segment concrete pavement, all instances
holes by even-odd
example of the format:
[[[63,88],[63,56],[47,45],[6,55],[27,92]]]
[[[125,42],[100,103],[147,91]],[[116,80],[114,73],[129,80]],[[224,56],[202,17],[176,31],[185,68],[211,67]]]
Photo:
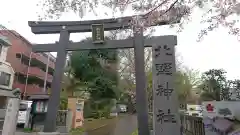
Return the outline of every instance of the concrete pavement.
[[[131,135],[137,128],[137,116],[135,115],[127,115],[129,116],[125,116],[119,120],[119,121],[116,125],[114,133],[111,135]]]
[[[120,119],[116,125],[115,129],[113,133],[110,134],[113,135],[131,135],[137,128],[137,116],[135,115],[128,115],[124,116]],[[18,131],[14,134],[17,135],[37,135],[37,133],[26,133],[19,131]],[[64,133],[60,135],[69,135],[65,133],[66,134],[64,134]],[[1,135],[1,132],[0,134]]]
[[[37,133],[36,132],[32,133],[19,132],[15,132],[15,135],[37,135]],[[63,133],[59,134],[62,135],[67,135],[69,134]],[[1,134],[1,133],[0,132],[0,134]]]

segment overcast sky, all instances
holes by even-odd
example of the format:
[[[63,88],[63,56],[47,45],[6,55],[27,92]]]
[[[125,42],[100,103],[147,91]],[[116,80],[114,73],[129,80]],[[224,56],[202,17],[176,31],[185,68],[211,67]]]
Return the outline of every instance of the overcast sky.
[[[216,68],[223,68],[228,72],[227,77],[230,79],[240,79],[240,46],[239,42],[235,36],[228,35],[228,30],[224,28],[220,28],[214,31],[209,33],[202,42],[196,42],[197,36],[202,27],[200,23],[200,11],[195,11],[193,17],[193,21],[186,25],[184,31],[180,33],[176,33],[175,29],[170,29],[167,27],[158,27],[154,35],[163,35],[178,34],[178,39],[177,52],[181,55],[183,63],[190,68],[192,68],[203,72],[209,69]],[[19,0],[1,0],[0,17],[0,23],[9,29],[15,30],[23,36],[28,40],[33,43],[47,43],[54,42],[58,40],[59,35],[36,35],[32,34],[27,22],[31,20],[37,20],[37,12],[39,8],[35,5],[38,3],[38,0],[24,0],[24,2]],[[90,33],[86,34],[77,34],[71,35],[71,40],[75,41],[79,41],[84,38],[91,35]],[[60,20],[80,20],[78,16],[70,13],[63,16]],[[94,17],[92,14],[88,14],[84,19],[85,20],[96,18],[97,19],[106,17],[103,15],[99,15],[98,17]]]

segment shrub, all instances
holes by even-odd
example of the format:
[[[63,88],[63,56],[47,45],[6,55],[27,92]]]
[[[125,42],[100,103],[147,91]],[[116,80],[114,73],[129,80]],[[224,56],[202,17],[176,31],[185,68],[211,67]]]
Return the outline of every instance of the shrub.
[[[82,135],[84,131],[84,129],[82,128],[73,128],[75,129],[71,129],[70,133],[72,134],[70,135]]]
[[[138,135],[138,130],[136,130],[130,135]]]

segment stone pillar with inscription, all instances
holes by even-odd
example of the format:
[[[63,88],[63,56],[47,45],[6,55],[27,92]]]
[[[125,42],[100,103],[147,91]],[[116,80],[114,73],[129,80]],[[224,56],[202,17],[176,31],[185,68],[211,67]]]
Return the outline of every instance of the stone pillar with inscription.
[[[18,117],[18,113],[20,101],[20,100],[17,96],[16,98],[12,97],[13,98],[9,98],[6,112],[5,117],[3,128],[2,135],[15,135],[17,121]]]
[[[177,97],[177,93],[175,89],[174,88],[174,75],[176,71],[175,62],[175,50],[174,52],[175,45],[153,45],[152,50],[153,48],[153,103],[153,123],[154,135],[180,135],[180,122],[179,109],[179,105]]]

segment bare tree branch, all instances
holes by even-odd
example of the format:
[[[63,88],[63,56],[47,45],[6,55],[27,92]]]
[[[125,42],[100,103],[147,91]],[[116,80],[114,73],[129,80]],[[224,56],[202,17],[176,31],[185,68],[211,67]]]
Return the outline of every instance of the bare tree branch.
[[[146,17],[152,14],[152,12],[159,8],[160,7],[164,4],[167,3],[168,0],[164,0],[163,2],[158,5],[154,8],[144,15],[142,16]]]

